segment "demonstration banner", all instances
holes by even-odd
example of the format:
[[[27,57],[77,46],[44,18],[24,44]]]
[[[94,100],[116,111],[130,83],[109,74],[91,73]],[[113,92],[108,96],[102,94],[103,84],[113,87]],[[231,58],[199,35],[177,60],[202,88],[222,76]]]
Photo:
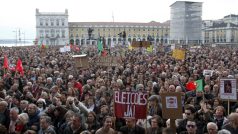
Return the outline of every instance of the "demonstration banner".
[[[139,92],[129,92],[115,91],[114,94],[114,108],[115,116],[118,118],[124,118],[133,117],[137,119],[146,119],[147,109],[147,99],[148,95],[147,93]]]

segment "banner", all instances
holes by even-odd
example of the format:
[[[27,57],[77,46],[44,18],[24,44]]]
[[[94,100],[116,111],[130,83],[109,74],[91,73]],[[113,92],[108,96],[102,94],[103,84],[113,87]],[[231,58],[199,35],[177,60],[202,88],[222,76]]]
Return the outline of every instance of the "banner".
[[[64,46],[65,52],[70,52],[71,50],[70,46]]]
[[[61,54],[62,53],[66,52],[64,47],[61,47],[60,50]]]
[[[232,79],[224,78],[225,79],[220,79],[220,98],[223,100],[228,100],[237,101],[237,97],[236,86],[236,79]]]
[[[118,57],[109,56],[105,56],[107,57],[99,57],[99,59],[97,61],[97,65],[100,66],[108,66],[106,67],[115,66],[120,66],[122,64],[121,57],[117,56]]]
[[[184,60],[185,58],[185,50],[174,49],[172,55],[173,58],[180,60]]]
[[[77,68],[89,68],[89,60],[86,54],[82,55],[74,55],[72,56],[74,59],[76,69]]]
[[[147,109],[147,99],[148,95],[147,93],[139,92],[129,92],[115,91],[114,94],[114,108],[115,116],[118,118],[125,118],[132,117],[138,119],[146,119]]]

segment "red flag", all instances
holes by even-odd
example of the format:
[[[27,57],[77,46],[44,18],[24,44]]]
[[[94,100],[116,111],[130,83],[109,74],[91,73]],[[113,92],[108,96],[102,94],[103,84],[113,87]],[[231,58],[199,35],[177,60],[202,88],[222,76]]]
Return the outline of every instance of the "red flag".
[[[14,69],[22,75],[24,75],[24,73],[21,59],[19,58],[16,65],[16,69]]]
[[[186,85],[186,89],[189,91],[192,91],[196,89],[196,82],[192,81],[190,83],[189,81]]]
[[[75,51],[80,51],[80,48],[77,46],[75,46]]]
[[[41,48],[44,49],[46,48],[44,44],[42,42]]]
[[[103,50],[101,55],[104,57],[107,56],[107,51],[105,50]]]
[[[3,68],[8,69],[9,69],[8,59],[6,55],[4,55],[4,61]]]

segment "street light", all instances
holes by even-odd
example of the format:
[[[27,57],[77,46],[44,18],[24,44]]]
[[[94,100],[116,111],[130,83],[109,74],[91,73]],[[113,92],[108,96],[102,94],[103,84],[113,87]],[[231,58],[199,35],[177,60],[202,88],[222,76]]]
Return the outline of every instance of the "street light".
[[[22,46],[25,46],[25,32],[22,32],[23,36],[24,34],[23,43],[24,45]]]
[[[17,45],[17,28],[15,31],[11,31],[16,33],[16,47]]]

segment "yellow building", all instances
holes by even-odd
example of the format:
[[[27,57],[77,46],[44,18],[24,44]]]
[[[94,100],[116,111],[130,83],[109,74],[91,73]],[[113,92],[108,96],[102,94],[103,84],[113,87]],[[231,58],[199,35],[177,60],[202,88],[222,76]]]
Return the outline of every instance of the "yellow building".
[[[90,44],[96,44],[96,42],[99,37],[103,37],[108,45],[113,44],[111,43],[118,44],[123,44],[123,37],[119,35],[125,31],[126,34],[125,39],[125,43],[132,42],[133,40],[138,41],[146,40],[151,39],[149,40],[155,43],[169,43],[169,22],[162,23],[151,21],[153,22],[145,23],[141,23],[119,22],[69,22],[69,40],[71,44],[79,45]],[[89,35],[88,28],[92,29],[91,35],[91,39],[89,41]]]

